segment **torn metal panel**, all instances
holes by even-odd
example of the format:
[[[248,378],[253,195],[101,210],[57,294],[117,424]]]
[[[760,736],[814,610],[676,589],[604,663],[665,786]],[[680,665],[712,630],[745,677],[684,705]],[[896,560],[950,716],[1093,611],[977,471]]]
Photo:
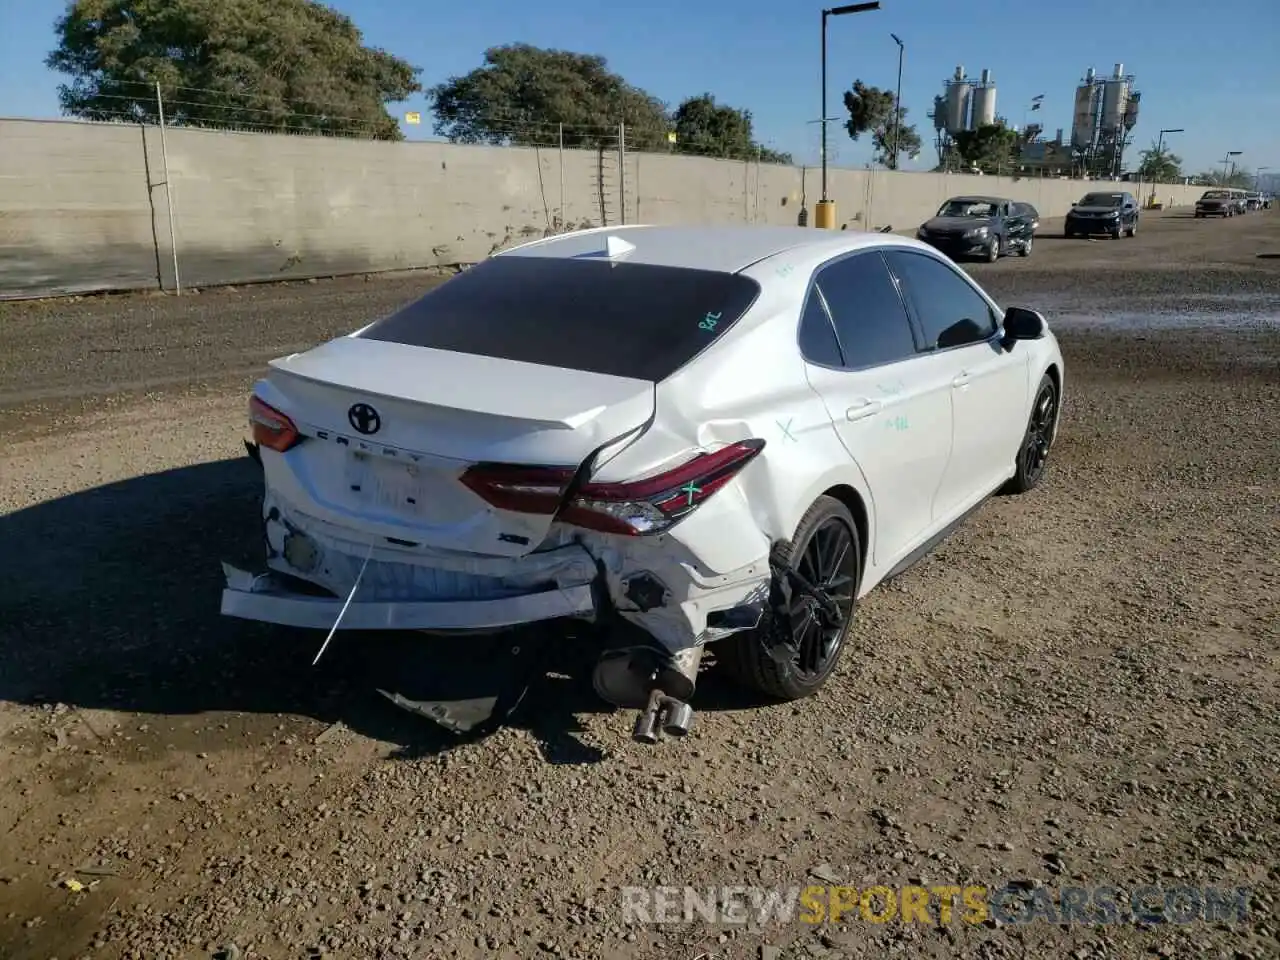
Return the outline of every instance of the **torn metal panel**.
[[[750,613],[768,593],[768,558],[718,576],[704,570],[679,542],[669,537],[634,538],[556,528],[538,551],[518,558],[457,555],[436,549],[352,539],[352,532],[303,513],[278,496],[268,493],[263,506],[271,569],[321,586],[336,597],[315,599],[277,585],[263,597],[224,596],[225,614],[325,630],[331,628],[366,556],[371,558],[358,595],[343,621],[342,629],[394,629],[411,622],[421,629],[493,629],[565,616],[592,618],[591,585],[596,583],[622,617],[642,628],[672,654],[748,628],[760,617]],[[708,623],[711,614],[736,610],[736,615]]]

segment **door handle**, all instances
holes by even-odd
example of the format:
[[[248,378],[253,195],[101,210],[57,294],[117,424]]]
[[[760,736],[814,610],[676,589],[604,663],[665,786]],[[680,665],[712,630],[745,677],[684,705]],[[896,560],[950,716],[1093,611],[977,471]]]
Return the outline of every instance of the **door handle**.
[[[848,421],[857,421],[873,415],[877,413],[882,409],[882,401],[866,399],[862,400],[847,408],[846,413],[846,417]]]
[[[953,379],[952,384],[953,388],[962,388],[968,386],[971,380],[971,374],[967,371],[962,372]]]

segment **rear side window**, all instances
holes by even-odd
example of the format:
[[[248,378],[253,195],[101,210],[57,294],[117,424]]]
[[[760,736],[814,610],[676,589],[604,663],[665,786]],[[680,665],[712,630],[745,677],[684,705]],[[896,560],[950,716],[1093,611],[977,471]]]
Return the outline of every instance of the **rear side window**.
[[[843,359],[832,323],[820,299],[815,287],[809,293],[802,316],[799,333],[799,345],[804,358],[813,363],[837,368],[843,366]]]
[[[823,267],[817,276],[817,284],[830,309],[846,366],[855,369],[891,363],[911,357],[917,350],[908,317],[893,280],[879,251],[849,256]]]
[[[934,257],[923,254],[898,250],[886,254],[890,266],[899,279],[923,330],[926,349],[942,349],[982,342],[994,334],[996,327],[994,314],[986,300],[953,269]]]
[[[651,381],[664,380],[719,338],[745,314],[760,293],[758,283],[742,275],[665,266],[582,259],[518,256],[495,256],[461,273],[360,334],[364,338]]]

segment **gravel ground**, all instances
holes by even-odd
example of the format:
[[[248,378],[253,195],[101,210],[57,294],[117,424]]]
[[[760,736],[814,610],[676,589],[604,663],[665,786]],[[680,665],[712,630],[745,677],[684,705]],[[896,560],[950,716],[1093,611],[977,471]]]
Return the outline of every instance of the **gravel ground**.
[[[1218,223],[1150,214],[1132,241],[1040,241],[1032,257],[971,268],[999,300],[1044,308],[1067,353],[1067,407],[1046,484],[1030,497],[993,500],[929,560],[866,599],[843,667],[817,698],[783,707],[751,704],[711,671],[699,692],[693,734],[649,749],[628,742],[631,716],[595,703],[574,650],[531,696],[524,720],[480,742],[461,742],[385,703],[369,689],[374,663],[396,663],[398,640],[340,637],[317,669],[309,666],[319,638],[219,618],[219,560],[253,561],[258,477],[241,449],[244,395],[265,360],[367,322],[435,281],[417,276],[211,291],[188,297],[132,296],[0,305],[0,932],[0,958],[408,957],[738,958],[945,957],[1280,957],[1280,714],[1280,563],[1280,258],[1280,217],[1270,212]],[[1049,903],[1066,887],[1115,886],[1123,902],[1142,885],[1252,889],[1243,922],[1077,924],[863,921],[856,910],[837,923],[625,923],[622,886],[987,885],[1010,883]]]

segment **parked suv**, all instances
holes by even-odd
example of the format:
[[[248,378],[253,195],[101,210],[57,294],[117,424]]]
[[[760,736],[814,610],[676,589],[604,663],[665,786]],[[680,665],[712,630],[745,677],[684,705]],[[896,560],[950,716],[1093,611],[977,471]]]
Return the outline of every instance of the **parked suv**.
[[[1064,234],[1067,238],[1097,234],[1105,234],[1118,239],[1123,235],[1136,236],[1139,220],[1139,206],[1134,196],[1128,192],[1096,192],[1087,194],[1077,203],[1073,204],[1065,219]]]
[[[960,196],[947,200],[933,217],[919,228],[917,238],[952,257],[979,256],[994,263],[1000,256],[1015,252],[1025,256],[1030,253],[1032,238],[1031,218],[1017,212],[1018,204],[1005,198],[985,196]]]

